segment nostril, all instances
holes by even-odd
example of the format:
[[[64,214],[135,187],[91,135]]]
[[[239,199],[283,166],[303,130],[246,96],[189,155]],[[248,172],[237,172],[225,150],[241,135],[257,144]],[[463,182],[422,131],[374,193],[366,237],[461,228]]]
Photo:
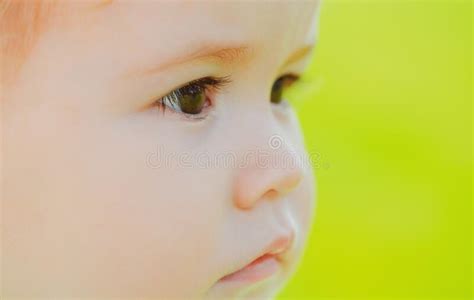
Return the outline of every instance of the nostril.
[[[279,193],[274,189],[270,189],[272,190],[268,190],[262,197],[262,198],[271,200],[277,198]]]

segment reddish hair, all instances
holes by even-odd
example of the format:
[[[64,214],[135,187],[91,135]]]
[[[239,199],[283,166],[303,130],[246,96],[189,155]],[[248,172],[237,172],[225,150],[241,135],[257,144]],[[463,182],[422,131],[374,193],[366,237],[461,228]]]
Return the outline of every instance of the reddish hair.
[[[48,18],[50,16],[56,0],[0,0],[0,87],[5,85],[13,80],[16,76],[20,68],[36,43],[41,32],[45,29]]]

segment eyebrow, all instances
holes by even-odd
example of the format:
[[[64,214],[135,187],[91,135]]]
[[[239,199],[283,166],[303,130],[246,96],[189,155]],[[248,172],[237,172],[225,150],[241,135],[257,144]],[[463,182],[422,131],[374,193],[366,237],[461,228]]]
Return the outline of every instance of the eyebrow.
[[[238,62],[242,62],[250,57],[253,50],[247,46],[225,47],[208,45],[206,46],[202,46],[197,50],[183,56],[177,57],[153,67],[146,69],[139,70],[138,75],[148,75],[154,73],[161,72],[173,67],[187,63],[208,60],[213,60],[223,64],[233,64]]]
[[[92,10],[101,10],[110,6],[111,6],[114,0],[101,0],[96,3],[93,3],[90,8]]]
[[[128,76],[145,76],[156,73],[161,72],[173,67],[187,63],[209,60],[217,61],[218,63],[230,65],[230,64],[243,63],[251,58],[255,51],[253,48],[245,45],[241,46],[227,47],[209,45],[203,46],[197,50],[186,55],[177,57],[153,67],[139,70],[136,72],[128,74]],[[314,48],[314,44],[309,44],[298,49],[289,56],[282,66],[284,68],[302,59],[312,52]]]
[[[289,56],[283,65],[283,69],[284,68],[301,60],[307,56],[311,54],[314,48],[314,44],[308,44],[298,49]]]

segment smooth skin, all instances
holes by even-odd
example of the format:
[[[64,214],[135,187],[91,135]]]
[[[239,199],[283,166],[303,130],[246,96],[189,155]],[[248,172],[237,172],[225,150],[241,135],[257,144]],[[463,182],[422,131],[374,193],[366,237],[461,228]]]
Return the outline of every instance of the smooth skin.
[[[296,114],[287,103],[273,104],[269,99],[273,83],[284,74],[301,74],[309,62],[315,41],[317,2],[313,1],[206,1],[115,1],[108,3],[93,1],[65,2],[53,26],[43,33],[25,63],[17,80],[4,90],[3,116],[3,171],[2,278],[4,300],[21,296],[40,298],[136,299],[271,298],[278,292],[293,273],[302,254],[314,214],[315,194],[313,172],[307,164],[285,165],[277,157],[283,153],[298,161],[306,154]],[[153,105],[154,101],[189,82],[206,76],[227,77],[230,83],[213,93],[211,103],[202,117],[190,119],[168,108],[164,113]],[[291,246],[281,263],[281,272],[259,284],[236,288],[218,283],[220,278],[246,265],[278,236],[292,236]],[[212,157],[224,152],[233,154],[239,166],[218,164],[199,167],[196,163],[202,153]],[[163,162],[164,157],[178,157],[185,152],[192,167]],[[247,154],[258,149],[268,152],[264,162]],[[268,143],[276,136],[280,139],[277,148]]]

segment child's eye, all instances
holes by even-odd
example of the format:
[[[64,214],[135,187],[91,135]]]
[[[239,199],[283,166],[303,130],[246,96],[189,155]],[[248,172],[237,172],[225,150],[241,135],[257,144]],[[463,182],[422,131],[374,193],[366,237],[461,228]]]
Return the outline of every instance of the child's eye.
[[[205,109],[211,106],[212,102],[210,98],[211,94],[229,83],[230,81],[228,77],[204,77],[190,82],[184,86],[176,89],[155,102],[158,107],[164,112],[168,109],[176,113],[180,113],[186,117],[193,118],[199,118]],[[281,102],[284,89],[290,86],[299,79],[299,76],[292,74],[287,74],[278,78],[273,84],[271,92],[271,102],[277,104]]]
[[[156,103],[163,112],[168,108],[177,113],[180,113],[188,117],[197,116],[203,112],[203,110],[211,105],[210,93],[229,83],[229,79],[226,77],[206,77],[191,82],[180,88],[173,91],[156,101]]]
[[[282,99],[282,95],[284,91],[284,89],[290,86],[296,81],[299,79],[299,76],[292,74],[287,74],[278,78],[274,83],[272,87],[271,94],[271,102],[276,104],[281,103]]]

